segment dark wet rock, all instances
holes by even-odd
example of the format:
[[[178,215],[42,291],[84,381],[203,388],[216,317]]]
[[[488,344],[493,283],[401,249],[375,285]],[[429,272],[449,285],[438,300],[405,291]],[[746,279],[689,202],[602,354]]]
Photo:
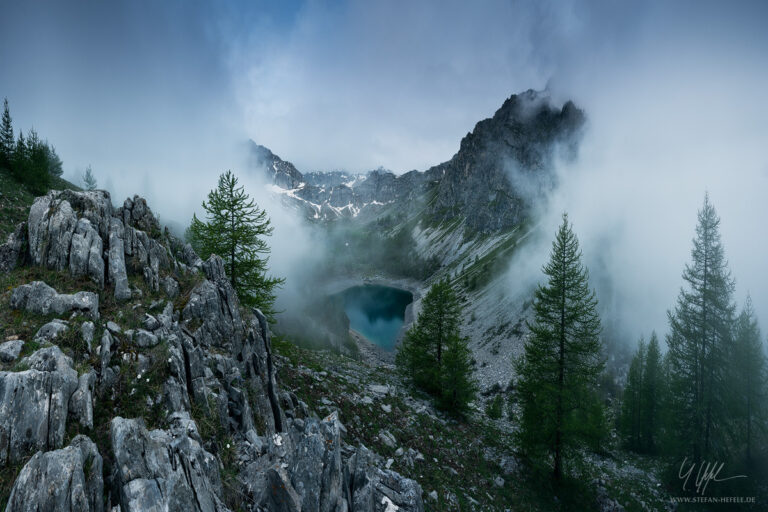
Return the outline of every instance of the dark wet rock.
[[[99,315],[98,307],[99,303],[98,295],[92,292],[79,292],[72,294],[60,294],[54,289],[42,281],[36,281],[16,287],[11,294],[10,308],[24,310],[32,313],[44,315],[53,313],[58,314],[73,312],[79,312],[87,315],[94,319],[98,319]]]
[[[101,512],[103,508],[103,499],[102,458],[93,442],[87,436],[77,435],[67,448],[46,452],[38,452],[25,464],[15,482],[8,500],[6,512],[39,511],[85,512]]]

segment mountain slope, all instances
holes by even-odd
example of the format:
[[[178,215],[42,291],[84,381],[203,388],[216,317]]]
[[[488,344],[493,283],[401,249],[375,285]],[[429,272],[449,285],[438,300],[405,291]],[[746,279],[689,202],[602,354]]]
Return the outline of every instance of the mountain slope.
[[[492,233],[509,229],[526,219],[533,205],[555,184],[554,161],[557,155],[573,157],[586,116],[571,101],[560,107],[552,106],[547,95],[530,90],[518,95],[511,95],[491,118],[478,122],[474,129],[462,139],[458,152],[448,161],[422,172],[413,171],[400,175],[381,169],[362,174],[335,172],[301,174],[293,165],[281,159],[265,148],[251,141],[251,161],[253,169],[266,173],[277,192],[312,219],[327,220],[358,216],[366,220],[397,210],[419,215],[420,220],[433,223],[449,220],[466,220],[465,227],[475,232]]]

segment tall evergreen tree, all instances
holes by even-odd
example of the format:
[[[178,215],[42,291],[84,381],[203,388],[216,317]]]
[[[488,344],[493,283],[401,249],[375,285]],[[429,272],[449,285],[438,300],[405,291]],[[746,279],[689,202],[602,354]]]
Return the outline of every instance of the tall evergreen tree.
[[[766,393],[768,389],[768,378],[765,352],[762,344],[760,330],[753,311],[751,298],[747,297],[745,305],[737,319],[735,327],[734,344],[731,360],[731,394],[730,398],[734,443],[737,450],[742,453],[748,464],[753,458],[756,436],[765,435],[768,422],[768,411],[766,407]]]
[[[25,182],[26,173],[29,162],[29,155],[27,143],[22,131],[20,129],[11,160],[11,165],[12,173],[17,180],[21,182]]]
[[[628,448],[637,451],[641,451],[642,443],[643,407],[644,371],[647,353],[644,340],[640,339],[637,350],[632,358],[628,372],[627,381],[623,395],[621,414],[619,420],[620,431]]]
[[[674,311],[668,312],[670,330],[667,340],[671,361],[671,382],[677,425],[672,431],[678,434],[677,445],[683,454],[697,462],[724,454],[725,448],[723,427],[725,423],[726,373],[726,355],[731,345],[731,326],[734,310],[732,299],[734,284],[729,272],[719,231],[720,220],[707,194],[702,208],[698,213],[698,222],[691,255],[693,260],[685,267],[683,278],[687,286],[681,289]]]
[[[219,177],[217,188],[209,192],[207,201],[201,203],[206,213],[206,222],[201,221],[194,215],[186,236],[201,257],[206,258],[215,253],[224,259],[229,278],[243,305],[259,307],[266,316],[273,320],[276,287],[283,283],[285,279],[268,276],[267,269],[269,248],[264,237],[271,235],[273,230],[266,213],[250,198],[231,171],[227,171]]]
[[[460,335],[461,308],[457,297],[447,278],[432,285],[422,302],[422,309],[416,321],[406,334],[396,356],[396,362],[405,375],[418,387],[437,397],[438,405],[461,414],[466,413],[468,404],[474,399],[477,387],[472,373],[473,368],[470,350],[467,346],[467,340]]]
[[[658,338],[653,331],[645,354],[642,380],[640,409],[642,450],[648,453],[652,453],[657,449],[660,424],[660,404],[662,400],[664,389],[664,375],[662,358]]]
[[[554,241],[549,263],[542,269],[548,280],[547,285],[539,285],[534,298],[534,322],[528,324],[531,333],[525,344],[525,354],[518,363],[519,383],[517,390],[522,409],[522,414],[519,441],[524,451],[534,458],[553,457],[553,478],[558,481],[563,475],[563,459],[569,449],[597,437],[594,432],[603,427],[602,414],[594,414],[600,407],[596,391],[598,378],[604,367],[600,337],[601,327],[595,292],[589,289],[588,272],[581,261],[582,257],[578,241],[565,214]]]
[[[13,132],[12,121],[9,110],[7,97],[4,101],[4,106],[1,124],[0,125],[0,165],[8,168],[11,166],[13,155],[15,148],[15,141]]]
[[[30,189],[33,193],[42,194],[46,192],[49,188],[51,175],[49,169],[48,149],[46,144],[40,139],[36,131],[33,128],[29,133],[27,139],[27,156],[22,180]]]
[[[47,162],[47,167],[48,173],[52,176],[56,177],[60,177],[63,173],[63,164],[61,160],[56,151],[54,146],[50,145],[46,142],[44,145],[45,154]]]

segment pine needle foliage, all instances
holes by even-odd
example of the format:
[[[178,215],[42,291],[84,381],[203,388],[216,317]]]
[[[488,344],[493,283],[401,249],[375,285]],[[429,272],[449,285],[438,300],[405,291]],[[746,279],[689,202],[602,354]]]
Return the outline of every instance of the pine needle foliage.
[[[272,235],[273,228],[265,210],[259,208],[246,192],[243,186],[238,186],[238,179],[230,170],[219,176],[217,188],[209,192],[207,201],[202,202],[202,206],[206,213],[205,221],[199,220],[195,214],[187,231],[187,238],[199,255],[206,260],[211,254],[216,254],[224,260],[227,273],[233,287],[236,291],[241,304],[248,307],[258,307],[270,320],[274,320],[275,289],[283,283],[284,279],[267,275],[269,247],[264,237]]]
[[[519,381],[516,394],[523,410],[518,440],[524,453],[535,462],[546,463],[551,459],[553,480],[559,481],[563,475],[564,460],[572,448],[588,446],[598,449],[605,434],[605,418],[597,394],[598,379],[604,367],[600,335],[601,324],[597,309],[596,293],[589,288],[588,271],[582,263],[582,256],[577,238],[567,217],[563,214],[563,220],[552,246],[550,260],[543,269],[548,281],[536,289],[534,300],[534,321],[528,323],[530,335],[525,344],[524,356],[518,362]]]

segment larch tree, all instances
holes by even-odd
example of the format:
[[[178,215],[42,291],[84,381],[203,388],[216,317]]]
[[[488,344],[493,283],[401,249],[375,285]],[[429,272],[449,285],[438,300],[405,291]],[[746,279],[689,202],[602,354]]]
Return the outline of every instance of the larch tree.
[[[264,237],[272,235],[273,229],[265,210],[260,209],[245,191],[243,186],[238,186],[238,179],[230,170],[219,176],[217,188],[209,192],[207,201],[202,202],[202,206],[206,213],[206,218],[203,222],[194,215],[187,232],[187,239],[202,258],[207,258],[212,254],[216,254],[224,260],[227,273],[231,283],[243,305],[260,308],[269,319],[274,321],[275,290],[285,279],[267,276],[269,247]]]
[[[660,422],[660,411],[665,387],[663,363],[657,334],[653,331],[645,353],[640,399],[640,421],[642,445],[642,450],[647,453],[654,453],[658,445]]]
[[[626,445],[630,450],[640,451],[642,446],[642,430],[643,416],[642,412],[644,381],[644,373],[647,351],[644,342],[641,338],[637,349],[630,363],[627,378],[627,382],[623,393],[621,413],[619,419],[619,429]]]
[[[727,354],[732,345],[731,332],[734,310],[732,299],[734,284],[729,271],[719,231],[720,220],[707,194],[702,208],[698,213],[698,223],[691,253],[692,262],[686,265],[683,275],[685,285],[680,291],[674,310],[668,312],[670,330],[667,339],[671,363],[670,383],[677,423],[671,431],[677,433],[677,446],[681,455],[687,456],[697,462],[724,454],[725,447]]]
[[[92,169],[90,165],[88,165],[82,178],[84,186],[88,190],[95,190],[97,187],[97,180],[93,174]]]
[[[760,331],[753,309],[751,298],[747,297],[745,305],[735,323],[734,343],[731,359],[731,392],[730,396],[733,443],[737,452],[742,452],[747,463],[752,462],[757,437],[765,435],[768,423],[768,411],[766,407],[766,393],[768,389],[768,379],[766,359]]]
[[[398,350],[396,361],[399,368],[414,385],[435,396],[440,406],[460,414],[466,413],[468,404],[474,399],[477,387],[473,375],[473,363],[466,339],[460,335],[461,309],[458,298],[450,283],[446,278],[433,284],[422,301],[422,308],[415,322],[407,332]]]
[[[566,214],[553,242],[550,260],[543,268],[548,283],[539,286],[535,292],[533,307],[535,320],[528,324],[530,335],[525,344],[525,353],[518,363],[518,376],[517,395],[522,411],[519,439],[521,448],[534,460],[551,459],[553,464],[552,474],[556,482],[562,478],[564,458],[571,448],[589,443],[592,439],[602,437],[599,431],[605,427],[604,418],[597,394],[598,379],[605,365],[602,353],[601,326],[595,291],[590,290],[588,272],[583,263],[578,241]]]

